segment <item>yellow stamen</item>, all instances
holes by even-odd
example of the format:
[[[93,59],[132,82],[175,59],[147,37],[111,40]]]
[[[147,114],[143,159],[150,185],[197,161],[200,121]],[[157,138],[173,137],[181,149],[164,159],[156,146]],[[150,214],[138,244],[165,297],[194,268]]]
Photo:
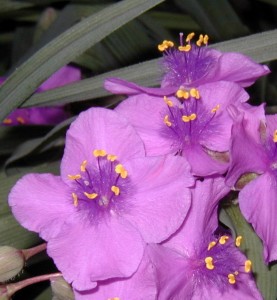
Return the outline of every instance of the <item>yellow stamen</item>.
[[[71,180],[76,180],[81,178],[81,175],[79,174],[75,175],[68,175],[68,178]]]
[[[169,116],[167,114],[164,118],[164,120],[163,120],[166,125],[170,127],[172,124],[169,120]]]
[[[201,33],[199,37],[199,38],[196,43],[196,45],[200,47],[202,44],[204,40],[204,37]]]
[[[84,192],[84,194],[87,198],[91,200],[95,199],[98,195],[97,193],[90,193]]]
[[[188,34],[186,38],[186,42],[190,42],[195,35],[195,33],[194,32],[190,32],[192,33]]]
[[[8,118],[7,118],[3,120],[3,124],[11,124],[12,123],[12,119]]]
[[[172,101],[170,100],[165,96],[164,95],[164,100],[166,104],[170,107],[173,107],[174,106]]]
[[[218,105],[217,105],[210,111],[213,113],[215,113],[220,107],[219,103]]]
[[[273,134],[273,140],[276,144],[277,140],[277,130],[275,130]]]
[[[200,98],[200,94],[198,90],[194,88],[193,87],[190,91],[190,96],[194,98],[199,99]]]
[[[179,98],[181,98],[188,99],[189,97],[189,92],[185,90],[180,89],[176,92],[176,96]]]
[[[235,241],[235,245],[238,247],[241,245],[242,237],[243,236],[238,236]]]
[[[203,42],[204,45],[207,45],[208,44],[209,36],[208,35],[204,35]]]
[[[235,284],[236,282],[235,275],[233,274],[228,274],[228,280],[230,284]]]
[[[120,298],[118,297],[115,297],[111,298],[106,299],[108,300],[120,300]]]
[[[208,251],[213,248],[216,244],[216,243],[217,242],[213,241],[209,243],[208,247]]]
[[[76,194],[74,193],[72,193],[73,203],[76,208],[78,205],[78,198]]]
[[[229,238],[229,236],[221,236],[219,240],[219,243],[222,245],[224,245]]]
[[[21,124],[25,124],[25,121],[23,117],[17,117],[16,120]]]
[[[93,155],[96,157],[103,157],[107,155],[106,151],[104,150],[97,150],[97,149],[93,151]]]
[[[194,113],[190,115],[190,120],[192,121],[196,119],[197,115]]]
[[[169,48],[174,46],[174,43],[172,41],[164,40],[161,45],[160,43],[158,46],[158,50],[162,52]]]
[[[245,263],[245,267],[244,265],[245,272],[249,273],[251,270],[252,266],[252,262],[250,260],[246,260]]]
[[[213,258],[211,257],[206,257],[205,259],[206,267],[207,269],[212,270],[214,269],[213,260]]]
[[[87,161],[88,160],[84,160],[81,165],[80,168],[81,172],[85,172],[86,171]]]
[[[115,171],[117,174],[121,174],[119,175],[124,179],[126,178],[128,174],[126,170],[125,169],[122,164],[118,164],[117,166],[116,164]]]
[[[116,186],[112,186],[111,189],[112,193],[113,191],[115,195],[118,196],[120,192],[120,189]]]
[[[113,162],[114,161],[118,158],[117,157],[116,155],[108,154],[107,157],[108,160]]]
[[[188,44],[184,46],[179,46],[178,49],[179,51],[188,52],[191,50],[191,45]]]
[[[187,115],[182,116],[182,120],[183,122],[187,122],[195,120],[197,116],[194,112],[193,114],[192,114],[188,116],[185,116]]]

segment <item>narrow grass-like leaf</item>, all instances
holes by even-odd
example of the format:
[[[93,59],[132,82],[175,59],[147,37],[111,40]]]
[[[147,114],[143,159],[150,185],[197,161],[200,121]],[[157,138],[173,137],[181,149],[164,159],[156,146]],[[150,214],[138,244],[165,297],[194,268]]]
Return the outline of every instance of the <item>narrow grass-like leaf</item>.
[[[24,102],[25,99],[32,94],[39,85],[54,72],[64,65],[68,63],[87,49],[124,24],[156,5],[165,0],[123,0],[85,19],[72,27],[60,35],[41,49],[18,68],[7,80],[0,89],[0,104],[2,108],[0,112],[0,121],[14,109]]]
[[[33,6],[33,4],[32,3],[28,3],[19,1],[16,1],[2,0],[0,4],[0,15],[4,13],[8,13],[8,12],[16,10]]]

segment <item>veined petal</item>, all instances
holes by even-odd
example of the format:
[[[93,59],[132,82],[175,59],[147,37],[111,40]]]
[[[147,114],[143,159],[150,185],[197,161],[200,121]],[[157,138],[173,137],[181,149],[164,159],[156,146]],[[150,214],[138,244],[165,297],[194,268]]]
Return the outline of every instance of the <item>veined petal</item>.
[[[64,183],[59,176],[55,176],[51,174],[28,174],[18,181],[12,189],[9,195],[9,204],[15,217],[20,223],[24,227],[32,231],[38,232],[43,239],[49,240],[61,232],[64,225],[72,216],[74,212],[74,208],[70,196],[70,190]]]
[[[83,222],[77,222],[69,224],[60,235],[48,242],[48,254],[53,258],[56,265],[63,274],[65,280],[72,284],[74,288],[80,291],[92,289],[96,286],[96,281],[117,277],[118,278],[131,276],[137,269],[142,259],[144,248],[144,243],[140,235],[136,229],[128,223],[115,216],[107,221],[92,226]]]
[[[190,197],[190,191],[187,187],[194,185],[194,180],[189,171],[189,166],[187,162],[183,157],[175,156],[161,156],[157,157],[150,157],[142,159],[135,159],[129,162],[126,166],[129,171],[132,183],[136,189],[136,193],[128,202],[130,206],[130,210],[123,216],[132,223],[141,233],[145,241],[149,243],[160,242],[167,238],[179,228],[185,218],[191,204]]]
[[[277,181],[275,176],[269,173],[265,173],[256,179],[247,184],[241,191],[239,194],[239,203],[241,211],[248,222],[252,224],[256,232],[263,241],[264,249],[264,258],[267,263],[277,259],[277,238],[276,231],[277,221],[276,217],[277,211]]]

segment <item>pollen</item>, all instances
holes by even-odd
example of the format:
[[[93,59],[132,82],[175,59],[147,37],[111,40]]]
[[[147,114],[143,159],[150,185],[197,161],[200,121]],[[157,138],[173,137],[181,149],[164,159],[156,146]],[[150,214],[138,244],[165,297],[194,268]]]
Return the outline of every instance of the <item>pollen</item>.
[[[208,247],[208,251],[213,248],[216,244],[216,243],[217,242],[213,241],[209,243]]]
[[[212,270],[213,270],[215,266],[214,266],[213,262],[213,258],[211,257],[206,257],[205,259],[206,267],[207,269]]]
[[[219,240],[219,243],[222,245],[224,245],[229,238],[229,236],[224,235],[226,236],[221,236]]]
[[[193,38],[195,35],[195,34],[196,33],[192,32],[191,33],[187,35],[186,40],[186,42],[190,42]]]
[[[204,35],[203,42],[204,45],[207,45],[208,44],[209,36],[208,35]]]
[[[17,123],[23,124],[27,123],[26,122],[24,118],[22,117],[18,117],[15,119],[19,122]]]
[[[12,119],[8,118],[7,118],[3,120],[3,124],[11,124],[12,123]]]
[[[188,116],[184,115],[182,117],[182,121],[185,122],[189,122],[195,120],[197,117],[198,116],[194,113]]]
[[[245,272],[249,273],[251,270],[252,266],[252,262],[250,260],[246,260],[245,263],[244,267],[245,271]]]
[[[176,92],[176,96],[179,98],[181,98],[188,99],[189,97],[189,92],[185,90],[181,89],[180,89]]]
[[[230,284],[235,284],[236,283],[236,279],[234,274],[228,274],[228,280]]]
[[[76,194],[77,193],[72,193],[73,203],[73,204],[76,208],[78,205],[78,198]]]
[[[170,127],[171,125],[172,127],[172,123],[169,121],[169,117],[167,114],[164,118],[164,120],[163,120],[166,125]]]
[[[188,44],[184,46],[179,46],[178,49],[180,51],[189,52],[191,50],[191,46],[192,45]]]
[[[90,193],[84,192],[84,194],[87,198],[91,200],[95,199],[98,195],[97,193]]]
[[[71,180],[77,180],[81,178],[81,175],[79,174],[75,174],[77,175],[68,175],[68,178]]]
[[[220,106],[219,104],[215,106],[211,111],[213,113],[215,113],[217,111],[219,111],[217,110],[221,107]]]
[[[238,236],[235,241],[235,245],[238,247],[241,245],[242,237],[243,236]]]
[[[97,150],[97,149],[93,151],[93,155],[96,157],[103,157],[107,155],[106,151],[104,150]]]
[[[277,140],[277,130],[275,130],[273,134],[273,140],[276,144]]]
[[[165,40],[162,42],[163,43],[158,45],[158,50],[162,52],[168,49],[169,48],[173,47],[174,45],[175,44],[171,41]]]
[[[115,171],[117,174],[120,174],[121,178],[125,179],[127,177],[128,173],[125,169],[122,164],[118,164],[117,166],[116,164]]]
[[[80,166],[80,168],[81,172],[85,172],[86,171],[87,161],[88,160],[84,160]]]
[[[190,91],[190,96],[197,99],[200,99],[200,94],[198,90],[194,88],[193,87]]]
[[[173,107],[174,106],[172,101],[170,100],[165,96],[164,95],[164,100],[166,104],[170,107]]]
[[[199,37],[199,38],[196,43],[196,45],[200,47],[204,41],[204,37],[201,33]]]
[[[115,186],[112,186],[111,189],[112,193],[113,191],[115,195],[118,196],[120,192],[120,191],[119,187]]]
[[[116,160],[117,158],[117,156],[116,155],[108,154],[107,156],[107,160],[111,161],[112,162]]]

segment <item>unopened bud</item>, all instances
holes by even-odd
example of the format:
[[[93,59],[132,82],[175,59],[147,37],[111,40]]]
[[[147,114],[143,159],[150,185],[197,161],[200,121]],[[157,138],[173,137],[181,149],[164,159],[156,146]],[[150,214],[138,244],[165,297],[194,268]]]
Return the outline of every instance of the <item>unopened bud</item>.
[[[53,296],[52,300],[74,300],[74,294],[71,287],[63,278],[64,277],[59,277],[51,279],[51,285]]]
[[[24,266],[25,260],[22,251],[9,246],[1,246],[0,249],[0,282],[4,282],[14,277],[15,276],[21,271]]]

